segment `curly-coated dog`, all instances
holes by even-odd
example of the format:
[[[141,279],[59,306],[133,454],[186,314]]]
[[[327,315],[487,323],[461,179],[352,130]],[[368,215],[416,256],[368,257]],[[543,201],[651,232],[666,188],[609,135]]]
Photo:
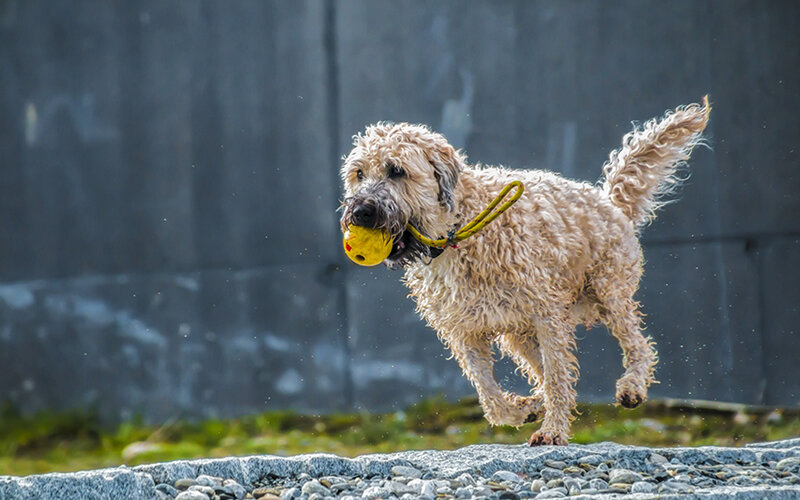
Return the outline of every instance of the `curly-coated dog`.
[[[653,381],[657,355],[650,340],[642,335],[642,315],[634,298],[643,270],[638,234],[680,179],[676,173],[700,140],[711,110],[707,100],[667,112],[624,136],[621,148],[611,153],[603,168],[603,180],[596,185],[569,180],[549,171],[508,169],[467,164],[466,156],[452,147],[443,136],[421,125],[377,123],[358,136],[341,169],[346,198],[342,206],[342,226],[356,225],[384,229],[393,236],[393,250],[385,262],[390,267],[405,267],[404,281],[417,303],[417,309],[437,332],[475,388],[489,423],[517,426],[541,417],[541,428],[530,437],[530,445],[567,444],[576,394],[574,387],[579,375],[574,334],[576,325],[603,322],[620,343],[625,371],[616,384],[616,400],[630,409],[645,401],[648,387]],[[484,229],[454,248],[438,249],[422,245],[406,230],[409,222],[428,237],[441,237],[459,228],[484,209],[511,180],[522,180],[526,191],[520,200]],[[503,391],[493,376],[493,344],[514,360],[533,388],[529,397]]]

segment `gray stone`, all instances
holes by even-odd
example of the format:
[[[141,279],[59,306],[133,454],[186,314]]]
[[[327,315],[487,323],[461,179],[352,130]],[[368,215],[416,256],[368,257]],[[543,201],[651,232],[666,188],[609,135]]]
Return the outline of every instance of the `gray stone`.
[[[659,485],[658,490],[664,492],[678,492],[683,493],[692,491],[693,489],[691,485],[681,482],[673,480],[669,480],[664,482]]]
[[[776,441],[753,443],[749,443],[744,446],[746,448],[758,448],[779,449],[796,448],[800,448],[800,438],[793,438],[784,440]]]
[[[198,484],[194,478],[182,478],[175,481],[174,486],[179,490],[183,490],[187,489],[191,486]]]
[[[651,483],[644,481],[635,481],[631,486],[631,493],[652,493],[655,489],[655,485]]]
[[[392,480],[386,482],[384,487],[388,489],[393,493],[398,496],[403,496],[401,495],[411,493],[415,493],[418,491],[414,487],[399,481]]]
[[[800,456],[793,457],[789,457],[781,460],[774,466],[778,470],[796,471],[794,470],[800,468]]]
[[[562,470],[568,466],[565,462],[556,460],[546,460],[545,463],[546,466],[557,469]]]
[[[600,455],[592,454],[594,455],[586,455],[581,457],[576,461],[580,464],[585,464],[595,466],[599,465],[606,460]]]
[[[318,493],[322,495],[328,495],[331,493],[329,489],[321,484],[318,480],[312,479],[301,486],[301,492],[305,495],[310,495],[314,493]]]
[[[292,488],[288,488],[281,491],[280,498],[283,500],[290,500],[294,498],[299,497],[301,494],[300,488],[293,487]]]
[[[565,478],[563,481],[563,485],[566,489],[567,487],[568,492],[572,492],[573,489],[580,490],[582,486],[580,482],[576,479],[572,478]]]
[[[245,498],[247,491],[244,487],[237,482],[231,479],[227,479],[223,481],[223,486],[229,490],[235,497],[238,500]]]
[[[372,500],[388,497],[391,493],[389,489],[376,486],[374,486],[366,489],[362,494],[362,498]]]
[[[412,488],[413,488],[416,493],[420,493],[424,484],[425,484],[426,480],[418,479],[411,479],[406,485]]]
[[[473,488],[464,486],[460,487],[455,490],[455,497],[458,498],[469,498],[473,496]]]
[[[179,492],[176,488],[170,485],[165,483],[160,484],[156,485],[156,490],[164,493],[172,497],[176,497]]]
[[[546,485],[547,489],[551,489],[563,486],[564,484],[563,480],[559,478],[555,479],[553,479],[549,481],[547,481]]]
[[[210,500],[210,496],[200,491],[192,490],[187,490],[180,493],[174,500]]]
[[[663,465],[668,463],[668,461],[664,456],[657,453],[651,453],[649,460],[650,460],[652,464],[664,466]]]
[[[544,467],[540,472],[541,478],[546,481],[550,481],[551,480],[560,478],[564,476],[564,474],[561,470],[553,468],[548,467]]]
[[[556,488],[558,489],[548,490],[540,493],[534,498],[538,499],[561,498],[567,496],[567,491],[563,488]]]
[[[197,491],[202,493],[212,498],[215,494],[215,489],[209,486],[198,484],[189,487],[186,491]]]
[[[607,489],[609,485],[605,480],[598,478],[594,478],[596,479],[591,479],[589,482],[589,487],[594,489],[601,490]]]
[[[494,481],[500,482],[503,481],[508,481],[514,483],[522,482],[522,478],[517,474],[513,472],[501,470],[494,473],[491,478]]]
[[[613,484],[616,483],[620,483],[631,484],[637,481],[641,481],[643,478],[641,474],[625,469],[612,469],[609,473],[609,483]]]
[[[205,474],[200,474],[196,479],[197,484],[200,485],[210,487],[214,487],[218,485],[222,484],[222,480],[220,477],[216,477]]]
[[[434,481],[430,480],[425,480],[422,485],[420,490],[420,494],[424,496],[435,497],[436,495],[436,485]]]
[[[417,479],[422,477],[422,472],[414,467],[399,465],[391,468],[392,474],[396,476],[403,476]]]
[[[476,482],[472,475],[468,473],[463,473],[456,478],[457,481],[461,482],[462,485],[469,486],[473,486],[477,483]]]
[[[440,495],[449,495],[453,493],[453,489],[448,486],[440,486],[436,488],[436,492],[437,496]]]

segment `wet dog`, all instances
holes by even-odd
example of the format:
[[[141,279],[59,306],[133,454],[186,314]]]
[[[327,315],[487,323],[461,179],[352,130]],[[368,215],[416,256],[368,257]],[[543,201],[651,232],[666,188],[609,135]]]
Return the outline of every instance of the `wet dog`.
[[[646,400],[648,387],[653,381],[657,355],[650,340],[642,335],[642,315],[634,298],[642,273],[642,253],[637,235],[680,180],[677,171],[700,140],[711,110],[707,102],[676,108],[625,135],[621,149],[611,152],[598,185],[572,181],[548,171],[519,170],[473,165],[441,135],[421,125],[377,123],[354,137],[354,146],[340,169],[346,195],[340,223],[385,229],[393,238],[392,252],[385,261],[389,267],[405,269],[404,282],[410,289],[418,310],[445,343],[476,390],[488,422],[516,426],[542,417],[541,428],[530,437],[530,445],[567,444],[576,395],[575,384],[579,375],[574,334],[576,325],[603,323],[621,344],[624,372],[616,383],[616,402],[631,409]],[[523,198],[484,229],[455,248],[438,249],[421,244],[406,230],[409,223],[426,235],[437,239],[462,226],[478,215],[511,180],[521,180],[525,187]],[[533,388],[526,397],[504,391],[493,377],[493,344],[512,358]]]

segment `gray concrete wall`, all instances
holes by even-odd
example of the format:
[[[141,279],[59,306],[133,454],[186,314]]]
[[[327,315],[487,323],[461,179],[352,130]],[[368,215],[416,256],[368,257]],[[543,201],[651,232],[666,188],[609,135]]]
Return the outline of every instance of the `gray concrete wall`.
[[[341,255],[336,212],[339,195],[337,167],[354,133],[376,120],[423,122],[441,130],[474,161],[524,168],[549,168],[591,182],[599,178],[601,165],[634,120],[644,120],[709,93],[715,106],[708,137],[714,149],[697,149],[680,201],[666,207],[644,234],[646,273],[639,296],[662,358],[652,396],[800,405],[800,377],[796,377],[800,257],[800,34],[800,5],[794,2],[697,1],[657,2],[342,2],[166,3],[160,2],[3,2],[0,12],[0,396],[25,411],[95,406],[105,418],[233,415],[277,408],[321,412],[354,408],[398,409],[428,394],[465,395],[472,390],[434,335],[417,317],[395,271],[352,267]],[[604,330],[580,331],[581,399],[609,402],[622,365],[617,345]],[[503,362],[498,374],[510,388],[522,385]]]

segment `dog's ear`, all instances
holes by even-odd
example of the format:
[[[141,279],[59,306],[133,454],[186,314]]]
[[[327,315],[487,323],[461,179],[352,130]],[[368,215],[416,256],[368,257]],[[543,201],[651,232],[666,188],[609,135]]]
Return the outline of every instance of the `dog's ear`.
[[[434,175],[439,186],[438,201],[450,211],[454,210],[455,206],[455,199],[454,190],[457,184],[460,171],[462,170],[463,161],[461,156],[442,136],[436,142],[435,147],[429,150],[429,161],[434,170]]]

